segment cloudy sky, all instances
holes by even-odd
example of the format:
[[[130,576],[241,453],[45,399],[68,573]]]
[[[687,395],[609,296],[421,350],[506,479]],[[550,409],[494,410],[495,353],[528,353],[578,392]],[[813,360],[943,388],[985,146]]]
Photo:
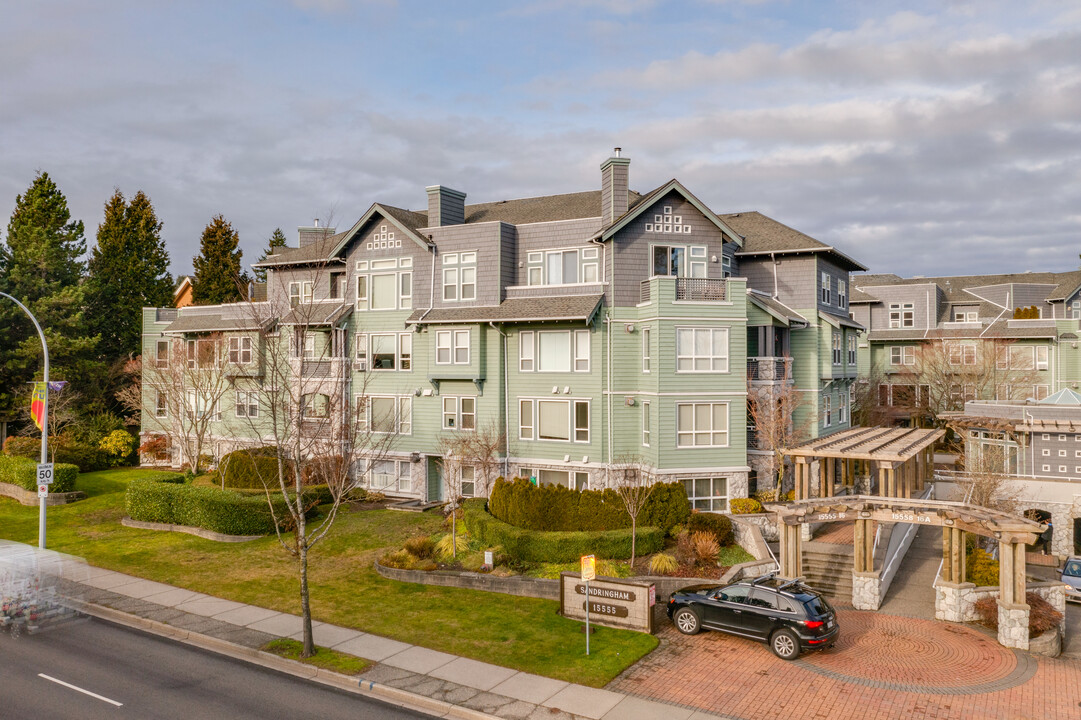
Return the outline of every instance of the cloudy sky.
[[[631,187],[645,191],[675,176],[720,213],[757,209],[844,250],[877,271],[932,274],[1075,269],[1081,241],[1081,2],[869,2],[577,0],[415,2],[387,0],[113,1],[96,3],[39,0],[5,4],[0,33],[0,215],[6,217],[39,168],[54,176],[93,241],[105,200],[117,186],[128,196],[142,188],[157,207],[176,273],[189,272],[203,226],[220,212],[239,230],[246,261],[255,260],[275,226],[295,242],[295,227],[327,216],[345,228],[375,200],[411,208],[425,206],[424,186],[441,183],[468,192],[468,203],[598,188],[600,163],[618,144],[631,159]]]

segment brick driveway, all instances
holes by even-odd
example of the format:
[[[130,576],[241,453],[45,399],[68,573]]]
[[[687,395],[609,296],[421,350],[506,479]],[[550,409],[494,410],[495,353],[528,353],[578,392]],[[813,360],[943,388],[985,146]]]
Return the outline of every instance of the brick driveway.
[[[777,660],[764,645],[710,631],[686,638],[667,623],[658,634],[662,644],[657,650],[612,682],[609,689],[738,718],[891,720],[895,718],[1061,720],[1081,718],[1081,661],[1070,659],[1039,659],[1000,647],[991,636],[965,626],[851,610],[837,610],[843,633],[834,650],[806,655],[794,663]]]

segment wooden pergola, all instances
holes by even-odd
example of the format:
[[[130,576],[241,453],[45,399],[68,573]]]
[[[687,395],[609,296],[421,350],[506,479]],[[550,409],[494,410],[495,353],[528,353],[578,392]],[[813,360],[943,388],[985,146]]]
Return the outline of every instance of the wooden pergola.
[[[878,473],[878,496],[897,498],[910,498],[922,492],[925,483],[933,474],[933,446],[945,434],[945,430],[906,428],[857,427],[829,435],[798,447],[785,449],[783,454],[793,458],[795,475],[795,501],[811,498],[811,463],[817,460],[820,464],[820,496],[824,498],[833,497],[836,483],[840,481],[843,486],[851,487],[858,472],[862,470],[872,477]]]

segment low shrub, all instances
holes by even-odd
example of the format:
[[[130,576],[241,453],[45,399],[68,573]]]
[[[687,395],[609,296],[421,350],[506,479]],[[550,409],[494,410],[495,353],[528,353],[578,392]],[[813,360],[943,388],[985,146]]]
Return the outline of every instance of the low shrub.
[[[999,585],[999,562],[982,548],[974,547],[968,553],[966,559],[966,581],[974,584],[979,587]]]
[[[674,572],[678,569],[678,562],[674,556],[663,553],[656,553],[651,557],[649,566],[651,574],[658,575],[665,575]]]
[[[730,501],[730,510],[732,514],[751,514],[763,512],[763,506],[759,500],[752,498],[737,498]]]
[[[692,514],[688,523],[688,530],[692,535],[701,531],[710,532],[714,537],[719,548],[730,545],[734,540],[731,521],[728,517],[714,513],[705,513],[697,512]]]
[[[124,463],[133,452],[135,442],[131,434],[124,430],[115,430],[100,440],[98,447],[102,451],[108,456],[110,466],[116,467]]]
[[[85,445],[63,436],[49,438],[49,453],[53,462],[76,465],[79,472],[92,472],[106,469],[110,466],[107,453],[95,446]],[[38,462],[40,458],[40,438],[28,437],[9,437],[4,445],[4,453],[14,457],[21,457]]]
[[[488,546],[501,546],[504,553],[517,562],[572,562],[587,554],[593,554],[602,559],[627,559],[631,553],[631,533],[629,529],[598,531],[534,531],[508,524],[491,515],[485,509],[483,500],[469,500],[464,503],[465,521],[471,536]],[[637,530],[636,550],[640,556],[662,550],[666,533],[662,528],[640,526]]]
[[[418,559],[406,549],[400,549],[383,556],[379,561],[382,566],[399,569],[415,569]]]
[[[36,468],[38,462],[23,457],[0,456],[0,482],[16,485],[28,491],[36,491],[37,487]],[[50,488],[50,493],[58,493],[74,491],[79,471],[75,465],[70,464],[56,463],[54,467],[54,478]]]
[[[1035,638],[1047,631],[1057,628],[1063,619],[1063,614],[1054,609],[1043,597],[1034,592],[1027,592],[1026,601],[1030,608],[1029,623],[1029,631],[1030,639]],[[974,606],[980,623],[992,629],[998,630],[998,603],[996,597],[984,597],[976,602]]]
[[[795,499],[795,493],[794,489],[789,491],[783,495],[783,500],[786,502],[793,502]]]
[[[408,539],[404,544],[404,549],[414,556],[419,559],[427,558],[431,557],[435,549],[435,542],[428,536],[420,535]]]
[[[501,478],[496,481],[490,495],[489,508],[492,515],[506,523],[526,529],[548,531],[592,531],[630,528],[631,520],[618,493],[614,489],[580,491],[557,485],[534,486],[528,479],[520,478],[509,482]],[[666,531],[687,521],[690,511],[685,489],[681,482],[655,484],[650,496],[638,517],[636,525],[658,527]]]
[[[272,446],[236,450],[225,455],[218,464],[218,475],[224,474],[224,484],[226,488],[243,489],[264,489],[264,483],[272,488],[279,487],[279,468],[276,448]],[[287,477],[291,477],[291,464],[285,460]]]
[[[778,487],[766,490],[763,490],[755,493],[753,497],[761,503],[776,502],[778,497],[779,491]]]
[[[151,435],[146,441],[139,446],[138,450],[139,454],[153,460],[161,461],[169,459],[169,442],[166,436],[162,435]]]
[[[716,564],[718,555],[720,551],[720,547],[714,534],[707,530],[701,530],[690,534],[690,539],[696,564],[705,565],[712,565]]]
[[[280,495],[273,499],[275,510],[272,515],[265,495],[240,493],[235,491],[185,484],[184,476],[176,473],[162,473],[147,477],[140,477],[129,483],[125,499],[127,514],[134,520],[198,527],[229,535],[258,535],[274,533],[274,514],[281,530],[290,531],[292,518]],[[312,502],[309,513],[314,514],[316,505]]]

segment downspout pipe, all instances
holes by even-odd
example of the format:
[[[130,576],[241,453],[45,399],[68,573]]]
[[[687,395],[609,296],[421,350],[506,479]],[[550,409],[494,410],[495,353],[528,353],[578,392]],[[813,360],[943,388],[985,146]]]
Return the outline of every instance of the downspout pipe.
[[[499,333],[502,337],[503,364],[502,385],[502,391],[504,398],[504,428],[505,442],[503,468],[503,474],[504,478],[509,478],[509,455],[510,433],[509,410],[509,367],[508,344],[508,335],[492,321],[488,324]]]
[[[605,244],[597,238],[593,238],[589,241],[601,245],[602,249],[602,264],[606,273],[605,278],[608,279],[612,302],[607,311],[605,320],[606,328],[607,353],[606,362],[607,368],[605,385],[607,398],[606,409],[607,420],[606,425],[607,455],[605,459],[605,487],[611,487],[611,465],[613,450],[613,434],[612,421],[613,415],[612,392],[612,310],[615,304],[614,263],[614,247],[613,251],[613,271],[609,277],[607,271],[607,254]]]
[[[431,254],[431,274],[430,287],[429,306],[415,324],[419,326],[426,316],[430,313],[434,306],[434,285],[435,263],[437,255],[437,247],[432,241],[432,236],[429,234],[429,250]]]

